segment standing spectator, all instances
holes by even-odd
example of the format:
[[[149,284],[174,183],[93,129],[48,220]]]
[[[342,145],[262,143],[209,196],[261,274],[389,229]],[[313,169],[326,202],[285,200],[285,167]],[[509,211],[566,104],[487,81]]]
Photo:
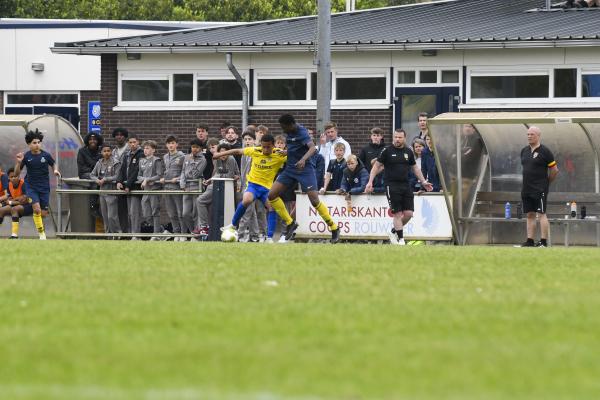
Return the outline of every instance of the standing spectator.
[[[122,158],[124,154],[128,149],[128,140],[129,134],[127,129],[123,128],[117,128],[113,130],[112,135],[116,142],[116,145],[112,152],[112,156],[118,160],[122,162]]]
[[[220,142],[228,145],[229,149],[242,149],[242,143],[238,140],[239,136],[236,127],[230,126],[226,129],[225,139]],[[242,168],[241,167],[241,156],[235,155],[234,157],[238,165],[238,169]]]
[[[439,175],[437,167],[435,160],[435,156],[433,146],[431,139],[428,134],[425,138],[426,145],[421,154],[422,158],[421,169],[423,174],[427,181],[431,183],[433,192],[441,192],[441,184]]]
[[[139,162],[139,169],[137,181],[139,183],[142,190],[147,191],[160,190],[162,187],[161,182],[164,172],[164,166],[160,158],[154,155],[158,144],[152,140],[148,140],[143,143],[143,152],[145,157],[141,158]],[[154,233],[161,233],[160,216],[160,199],[158,195],[150,195],[144,194],[141,201],[142,211],[142,215],[146,223],[152,224]],[[152,237],[151,240],[161,240],[157,237]]]
[[[116,182],[119,175],[120,167],[120,161],[112,156],[110,145],[103,145],[101,149],[102,159],[99,160],[91,173],[90,178],[95,181],[102,190],[116,190]],[[104,224],[105,233],[118,233],[122,232],[119,222],[118,207],[118,195],[102,194],[99,196],[100,208]]]
[[[198,218],[197,225],[198,229],[193,232],[203,236],[207,236],[209,229],[209,207],[212,203],[212,198],[213,188],[211,179],[206,182],[207,185],[205,191],[197,198],[196,202]],[[234,158],[230,156],[225,159],[213,159],[214,167],[213,177],[224,178],[231,178],[237,181],[241,175],[237,164]],[[213,154],[230,149],[228,145],[209,139],[208,143],[210,152]]]
[[[393,215],[393,227],[389,235],[391,244],[400,245],[404,245],[403,228],[412,218],[414,209],[414,192],[409,188],[408,173],[411,169],[426,190],[431,191],[433,186],[425,180],[421,171],[417,168],[413,153],[406,144],[406,132],[401,129],[397,129],[393,135],[393,141],[391,146],[387,146],[381,153],[374,164],[370,174],[369,181],[364,192],[369,193],[373,192],[373,183],[375,176],[385,170],[385,174],[386,192],[390,209]]]
[[[346,167],[346,161],[344,157],[345,151],[345,145],[342,143],[337,143],[334,150],[336,158],[329,163],[327,171],[324,178],[324,185],[319,191],[322,195],[327,191],[337,191],[341,187],[343,176],[343,172]]]
[[[547,241],[549,230],[549,223],[546,214],[547,197],[550,183],[554,181],[559,171],[553,153],[545,146],[541,142],[541,130],[535,126],[531,126],[527,131],[527,137],[528,145],[521,150],[521,162],[523,169],[522,198],[523,212],[527,214],[527,240],[520,247],[547,247]],[[534,241],[536,229],[536,213],[539,217],[541,239],[536,245]]]
[[[254,202],[254,204],[248,204],[244,213],[239,221],[239,227],[238,231],[240,235],[238,240],[241,242],[249,241],[250,242],[257,242],[259,241],[258,237],[259,231],[255,205],[259,202]],[[240,172],[241,188],[241,192],[245,192],[248,187],[248,178],[252,165],[252,157],[248,155],[243,155],[241,158],[241,168]],[[246,130],[243,134],[243,148],[255,147],[255,135],[253,131]],[[246,237],[246,231],[248,231],[248,237]]]
[[[79,149],[77,157],[78,175],[80,179],[90,179],[90,175],[96,164],[101,159],[100,148],[103,143],[103,137],[95,133],[88,133],[83,140],[85,146]]]
[[[141,195],[128,193],[134,190],[141,190],[140,186],[137,182],[139,167],[139,162],[144,154],[143,150],[139,147],[139,142],[136,135],[130,134],[128,138],[128,142],[129,150],[124,153],[118,180],[117,181],[117,189],[124,190],[127,194],[127,203],[129,228],[129,232],[138,234],[141,230]],[[135,236],[132,240],[139,240]]]
[[[264,125],[258,125],[258,126],[255,133],[256,139],[256,143],[261,143],[262,137],[263,136],[269,133],[269,128]]]
[[[324,131],[320,137],[320,145],[318,151],[323,157],[325,161],[325,169],[327,172],[330,161],[331,161],[337,158],[334,150],[337,143],[343,143],[345,147],[345,151],[343,155],[344,160],[352,153],[351,148],[348,142],[338,135],[337,125],[333,122],[327,122],[324,127]]]
[[[425,178],[428,179],[424,168],[425,164],[422,156],[424,150],[426,146],[426,144],[423,140],[419,139],[415,139],[413,143],[413,151],[417,168],[422,171]],[[409,181],[410,187],[413,192],[419,192],[423,190],[423,189],[415,174],[409,170]]]
[[[183,166],[179,183],[181,188],[186,192],[199,191],[204,170],[206,166],[206,160],[202,152],[202,145],[200,139],[191,139],[191,153],[185,156]],[[182,216],[183,222],[182,233],[189,233],[193,232],[195,226],[194,217],[197,213],[196,208],[196,204],[197,194],[183,194],[183,209]]]
[[[359,160],[363,163],[369,174],[375,161],[385,146],[383,138],[384,132],[382,128],[376,127],[371,129],[370,134],[370,143],[361,149],[359,156]],[[374,192],[379,193],[384,192],[384,188],[383,175],[381,174],[375,178],[374,185]]]
[[[418,116],[418,125],[419,131],[418,135],[414,137],[412,141],[416,139],[426,140],[425,139],[425,137],[429,134],[427,122],[428,120],[428,114],[425,112],[421,112]]]
[[[128,145],[128,139],[129,133],[127,129],[119,127],[113,130],[112,135],[116,142],[116,146],[112,151],[112,156],[123,165],[123,159],[129,148]],[[121,229],[125,232],[129,232],[129,221],[127,200],[127,196],[117,196],[118,200],[119,218]]]
[[[218,140],[223,141],[224,141],[228,129],[231,125],[231,123],[227,121],[224,121],[220,126],[220,134],[221,138]]]
[[[347,166],[343,172],[343,177],[341,187],[335,192],[338,194],[360,194],[364,192],[369,179],[369,174],[364,166],[359,161],[356,155],[350,155],[346,161]]]
[[[183,152],[177,150],[178,145],[177,138],[171,135],[166,138],[166,145],[168,152],[163,156],[164,176],[160,179],[160,183],[164,184],[164,190],[179,190],[180,186],[179,182],[183,166],[185,156]],[[173,233],[177,234],[182,232],[183,221],[182,217],[183,213],[183,200],[181,195],[175,195],[165,194],[165,201],[166,209],[173,229]],[[176,237],[174,241],[185,241],[184,237]]]
[[[204,148],[206,147],[206,143],[208,139],[208,127],[205,125],[199,125],[196,130],[196,137],[200,142],[201,147]]]

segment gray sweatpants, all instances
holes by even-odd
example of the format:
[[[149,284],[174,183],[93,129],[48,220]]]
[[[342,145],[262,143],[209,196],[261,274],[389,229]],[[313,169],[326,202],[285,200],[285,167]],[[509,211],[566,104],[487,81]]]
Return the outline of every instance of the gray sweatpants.
[[[240,234],[244,235],[247,228],[249,236],[253,238],[258,237],[259,232],[258,227],[256,210],[255,205],[259,203],[263,204],[258,200],[254,200],[248,207],[240,220],[239,226],[239,230]]]
[[[129,225],[131,233],[141,233],[141,219],[142,215],[141,208],[141,202],[142,196],[136,195],[127,195],[127,204],[129,216]]]
[[[165,195],[165,202],[166,210],[173,228],[173,233],[182,233],[183,222],[182,218],[183,212],[183,202],[182,195]],[[178,190],[180,189],[178,185],[169,184],[165,184],[165,190]]]
[[[264,204],[259,200],[254,202],[254,207],[255,205],[256,210],[258,229],[259,234],[263,234],[266,238],[267,230],[267,210]]]
[[[101,212],[104,223],[105,233],[115,233],[122,232],[119,220],[118,205],[118,196],[114,195],[100,195],[99,198]]]
[[[153,225],[153,233],[161,233],[160,216],[160,197],[157,195],[143,195],[141,200],[142,212],[143,217],[146,222]]]
[[[212,201],[213,185],[209,185],[202,194],[199,195],[196,201],[197,217],[197,227],[210,225],[209,208],[210,204],[211,206]]]
[[[183,220],[182,229],[182,233],[190,233],[194,230],[195,226],[195,218],[197,214],[197,210],[196,201],[199,195],[197,194],[184,194],[183,197],[182,222]],[[198,191],[198,185],[194,186],[189,186],[186,190]]]

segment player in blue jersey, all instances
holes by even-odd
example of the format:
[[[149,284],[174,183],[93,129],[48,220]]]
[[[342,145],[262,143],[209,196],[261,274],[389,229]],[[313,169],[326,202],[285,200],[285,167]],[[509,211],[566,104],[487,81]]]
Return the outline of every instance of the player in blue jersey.
[[[19,176],[23,167],[27,167],[27,173],[25,179],[28,188],[27,193],[31,201],[33,212],[33,220],[41,240],[45,240],[46,236],[42,218],[48,214],[49,197],[50,193],[49,168],[52,168],[55,175],[60,176],[60,172],[55,166],[55,161],[49,153],[41,149],[41,145],[43,138],[43,134],[36,129],[36,131],[29,131],[25,136],[25,140],[30,150],[25,153],[17,153],[16,158],[17,162],[14,169],[15,176]]]
[[[288,187],[294,187],[299,184],[303,192],[307,193],[310,202],[330,229],[332,234],[331,243],[337,243],[339,239],[339,229],[337,225],[332,219],[326,205],[319,200],[318,189],[312,156],[317,150],[306,128],[296,122],[292,115],[286,114],[279,118],[280,125],[286,135],[287,155],[287,164],[272,186],[268,196],[269,201],[273,208],[287,225],[286,240],[293,238],[294,232],[299,226],[288,213],[280,196]]]

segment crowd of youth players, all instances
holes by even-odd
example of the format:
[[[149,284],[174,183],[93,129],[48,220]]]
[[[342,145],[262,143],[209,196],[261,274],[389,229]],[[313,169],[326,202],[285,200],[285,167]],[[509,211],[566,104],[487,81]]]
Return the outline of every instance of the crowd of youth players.
[[[413,193],[425,190],[439,190],[439,181],[427,132],[426,114],[419,115],[420,132],[412,141],[412,149],[407,143],[406,132],[400,129],[394,132],[392,145],[386,148],[383,140],[384,132],[381,128],[371,128],[370,141],[357,156],[353,154],[349,143],[340,136],[335,123],[328,123],[315,146],[312,131],[297,123],[291,115],[283,115],[279,121],[284,134],[273,137],[266,126],[248,126],[239,139],[238,130],[226,123],[222,126],[220,139],[208,138],[208,127],[199,126],[186,155],[178,149],[178,139],[171,135],[165,138],[166,153],[162,158],[155,156],[159,144],[151,139],[140,143],[136,135],[118,127],[111,133],[116,143],[114,149],[104,143],[102,136],[91,133],[86,136],[77,157],[79,178],[92,180],[102,189],[129,192],[136,190],[147,191],[162,190],[179,191],[183,194],[132,194],[122,195],[102,194],[95,198],[92,207],[100,210],[106,233],[141,232],[143,227],[155,233],[162,233],[164,228],[160,223],[161,196],[170,220],[169,233],[191,233],[200,238],[207,237],[209,225],[209,210],[212,200],[211,177],[233,178],[237,183],[238,192],[244,192],[231,224],[223,228],[239,231],[241,240],[272,242],[279,215],[283,226],[280,241],[291,240],[298,225],[294,219],[295,190],[300,186],[332,232],[332,243],[339,241],[339,232],[319,194],[333,192],[348,197],[367,192],[386,192],[394,217],[394,228],[390,234],[391,243],[403,245],[402,228],[413,215]],[[42,217],[47,213],[49,189],[49,168],[55,164],[52,156],[41,149],[42,135],[38,132],[29,132],[25,139],[31,151],[17,156],[17,167],[9,170],[0,188],[2,203],[0,218],[10,214],[13,222],[12,237],[18,237],[18,221],[22,216],[32,215],[41,238],[45,238]],[[21,180],[19,168],[27,168],[25,181]],[[186,241],[187,237],[175,236],[175,241]]]

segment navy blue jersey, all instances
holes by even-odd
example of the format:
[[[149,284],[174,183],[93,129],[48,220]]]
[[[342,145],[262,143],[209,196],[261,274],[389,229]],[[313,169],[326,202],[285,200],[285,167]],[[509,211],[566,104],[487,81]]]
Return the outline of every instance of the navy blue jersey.
[[[21,168],[27,167],[27,173],[25,179],[29,189],[44,192],[50,192],[49,177],[49,173],[48,166],[54,167],[55,162],[51,155],[47,152],[42,150],[39,154],[33,154],[29,151],[25,153],[23,161],[21,163]]]
[[[287,133],[286,143],[287,147],[287,168],[291,168],[296,169],[295,164],[305,155],[308,150],[308,144],[312,141],[307,130],[304,126],[297,124],[296,127],[296,131],[292,133]],[[306,162],[305,165],[314,168],[314,162],[311,156]]]

